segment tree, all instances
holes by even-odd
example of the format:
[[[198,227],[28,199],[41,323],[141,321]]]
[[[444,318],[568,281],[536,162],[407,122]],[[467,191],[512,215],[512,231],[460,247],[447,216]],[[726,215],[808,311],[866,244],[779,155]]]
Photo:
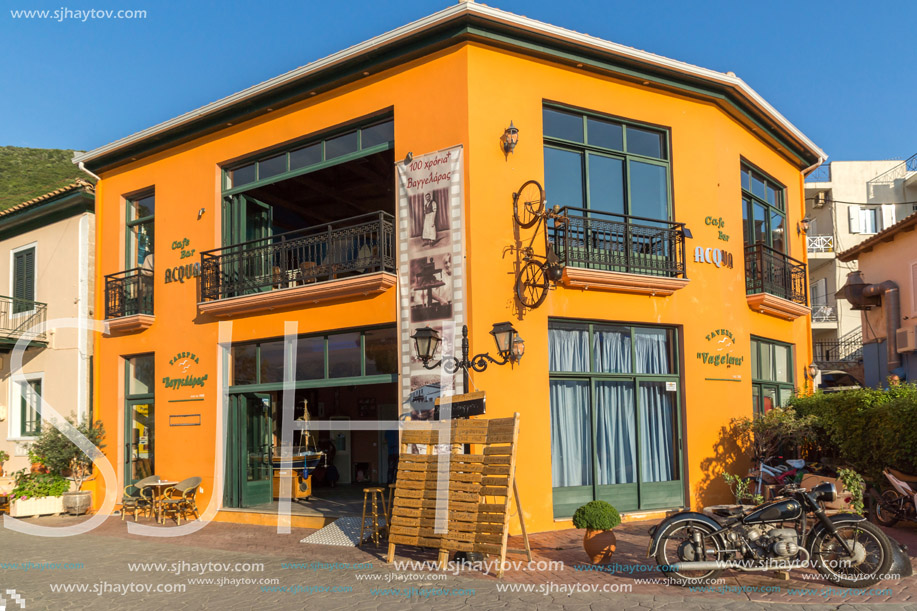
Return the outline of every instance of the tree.
[[[30,459],[34,462],[38,462],[46,466],[51,474],[68,475],[74,480],[78,492],[91,470],[92,458],[85,453],[55,426],[45,426],[38,438],[32,445],[29,451]],[[105,435],[104,426],[100,420],[93,423],[84,421],[77,423],[75,417],[67,418],[64,428],[71,427],[86,437],[96,448],[92,451],[93,457],[101,454],[100,450],[106,446],[101,442]]]

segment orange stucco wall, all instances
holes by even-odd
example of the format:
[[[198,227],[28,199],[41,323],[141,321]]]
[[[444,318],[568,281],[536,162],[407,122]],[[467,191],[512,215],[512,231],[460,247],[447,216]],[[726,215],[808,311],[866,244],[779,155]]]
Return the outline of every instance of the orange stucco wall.
[[[788,228],[803,216],[802,181],[799,169],[714,105],[473,44],[464,44],[336,90],[105,173],[97,191],[99,286],[105,286],[102,276],[124,269],[124,194],[156,186],[156,247],[155,324],[140,333],[97,339],[95,412],[106,421],[110,436],[106,452],[122,473],[123,429],[123,356],[156,351],[156,472],[173,480],[193,475],[204,476],[204,506],[213,488],[216,405],[218,400],[217,320],[197,313],[196,282],[163,284],[164,268],[199,260],[197,253],[220,245],[220,163],[389,107],[394,107],[396,160],[462,143],[465,148],[465,167],[467,298],[472,352],[491,350],[490,327],[495,322],[511,319],[526,341],[526,356],[514,367],[492,367],[474,377],[476,386],[487,391],[488,417],[522,413],[517,477],[528,526],[534,532],[569,526],[569,522],[555,522],[552,511],[547,353],[547,318],[560,317],[674,325],[682,328],[685,464],[692,505],[719,499],[724,489],[712,482],[722,468],[717,449],[721,429],[731,418],[751,415],[749,338],[752,334],[796,344],[794,378],[802,385],[802,365],[811,361],[810,332],[806,317],[788,322],[749,310],[745,299],[739,167],[743,157],[787,186]],[[671,128],[674,219],[687,224],[695,238],[687,241],[689,285],[668,298],[557,288],[541,308],[520,314],[512,298],[516,255],[505,250],[515,245],[511,194],[527,179],[543,181],[542,104],[547,100]],[[396,321],[396,296],[394,288],[380,296],[343,303],[231,319],[233,341],[281,336],[286,320],[296,320],[301,333]],[[171,372],[169,361],[178,352],[192,352],[200,358],[194,375],[209,374],[202,404],[167,403],[176,391],[164,390],[158,380]],[[724,369],[702,366],[695,353],[708,350],[705,334],[716,328],[728,328],[736,337],[735,355],[745,357],[743,365],[728,372],[742,377],[740,382],[705,381],[704,377],[724,377]],[[699,246],[727,249],[735,257],[733,270],[693,262],[693,248]],[[498,139],[512,119],[521,132],[515,153],[505,158]],[[201,411],[201,427],[169,427],[168,416]],[[703,222],[708,215],[724,219],[729,242],[718,241],[716,230]],[[182,261],[170,244],[187,237],[196,256]],[[789,230],[790,255],[804,260],[804,240]],[[104,312],[103,291],[97,292],[96,312]]]

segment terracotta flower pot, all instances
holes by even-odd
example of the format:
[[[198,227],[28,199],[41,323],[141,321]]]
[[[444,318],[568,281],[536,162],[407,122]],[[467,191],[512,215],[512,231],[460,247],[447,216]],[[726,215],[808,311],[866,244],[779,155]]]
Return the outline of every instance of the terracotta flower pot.
[[[613,530],[597,530],[587,529],[583,542],[584,549],[593,564],[606,564],[610,561],[616,549],[616,537]]]

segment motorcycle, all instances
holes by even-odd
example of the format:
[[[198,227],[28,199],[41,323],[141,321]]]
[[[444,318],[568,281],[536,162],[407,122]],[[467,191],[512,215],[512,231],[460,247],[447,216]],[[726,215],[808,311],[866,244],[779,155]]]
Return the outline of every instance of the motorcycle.
[[[869,492],[873,496],[872,511],[873,520],[879,525],[891,527],[901,520],[917,521],[917,477],[900,472],[887,467],[883,472],[892,487],[884,491],[879,495],[873,489]]]
[[[776,571],[813,566],[831,583],[847,587],[867,587],[880,581],[893,567],[903,574],[911,574],[911,565],[901,546],[891,540],[878,528],[858,514],[844,513],[828,516],[821,502],[835,502],[838,493],[833,482],[823,482],[809,491],[792,483],[781,490],[781,497],[747,510],[737,508],[720,517],[723,522],[699,512],[685,511],[672,516],[650,529],[651,540],[647,549],[647,557],[654,557],[661,569],[678,585],[697,585],[711,583],[726,569],[749,571]],[[809,514],[815,517],[810,526]]]

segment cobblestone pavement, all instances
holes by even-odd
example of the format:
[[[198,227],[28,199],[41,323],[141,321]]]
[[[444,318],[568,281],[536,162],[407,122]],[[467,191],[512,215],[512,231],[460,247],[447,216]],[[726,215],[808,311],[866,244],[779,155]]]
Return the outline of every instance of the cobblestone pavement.
[[[726,580],[716,591],[696,592],[646,581],[660,578],[645,555],[649,522],[625,524],[617,529],[618,548],[608,572],[587,570],[581,544],[582,531],[568,530],[532,535],[531,542],[537,567],[510,569],[501,581],[476,569],[444,573],[420,566],[399,568],[384,563],[384,548],[351,548],[300,544],[300,540],[313,531],[299,528],[280,536],[273,527],[213,523],[195,534],[169,539],[128,535],[125,523],[112,517],[91,533],[67,538],[31,537],[0,528],[0,597],[6,598],[6,610],[133,609],[323,609],[406,609],[434,607],[449,610],[471,606],[477,609],[659,609],[676,610],[727,609],[734,611],[756,608],[801,611],[828,609],[917,609],[917,577],[877,584],[871,592],[858,593],[833,586],[809,572],[793,571],[791,580],[781,580],[772,574],[725,573]],[[430,551],[398,547],[396,561],[432,562],[436,557]],[[887,531],[916,553],[917,527],[909,525]],[[29,520],[46,527],[76,524],[80,519],[63,517]],[[522,547],[521,538],[511,538],[510,547]],[[513,554],[507,560],[524,561],[524,556]],[[563,562],[563,567],[546,565],[548,561]]]

